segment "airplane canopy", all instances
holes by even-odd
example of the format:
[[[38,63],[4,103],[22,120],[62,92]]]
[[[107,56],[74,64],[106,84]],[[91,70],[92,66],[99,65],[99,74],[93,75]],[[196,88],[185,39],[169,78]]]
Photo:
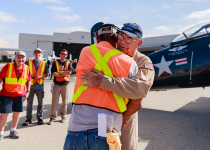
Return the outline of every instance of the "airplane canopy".
[[[190,39],[197,38],[195,37],[200,37],[205,35],[210,34],[210,23],[208,22],[203,22],[205,23],[201,23],[196,25],[185,31],[181,34],[176,37],[170,44],[171,45],[181,44],[187,42],[184,40]]]

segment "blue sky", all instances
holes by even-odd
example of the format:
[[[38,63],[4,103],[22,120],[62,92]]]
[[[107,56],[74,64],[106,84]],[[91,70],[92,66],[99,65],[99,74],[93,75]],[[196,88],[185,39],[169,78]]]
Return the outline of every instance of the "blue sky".
[[[108,0],[104,1],[94,0],[89,1],[83,0],[79,0],[75,1],[71,0],[11,0],[3,1],[0,2],[0,36],[10,42],[10,48],[18,48],[18,39],[19,33],[44,34],[51,35],[55,32],[59,32],[68,33],[74,31],[89,31],[94,24],[100,21],[116,24],[121,27],[123,23],[131,22],[139,24],[142,28],[144,33],[144,37],[174,34],[180,33],[192,26],[201,22],[210,21],[210,0],[133,0]]]

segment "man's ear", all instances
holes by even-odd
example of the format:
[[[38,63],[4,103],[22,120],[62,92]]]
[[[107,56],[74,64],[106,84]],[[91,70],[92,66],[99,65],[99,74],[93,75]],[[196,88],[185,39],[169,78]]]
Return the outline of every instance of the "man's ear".
[[[138,45],[138,47],[144,42],[140,39]]]
[[[100,42],[100,38],[98,37],[96,33],[94,34],[96,35],[94,35],[97,42],[98,44]]]
[[[100,41],[101,41],[99,37],[95,34],[95,38],[96,38],[98,44]]]

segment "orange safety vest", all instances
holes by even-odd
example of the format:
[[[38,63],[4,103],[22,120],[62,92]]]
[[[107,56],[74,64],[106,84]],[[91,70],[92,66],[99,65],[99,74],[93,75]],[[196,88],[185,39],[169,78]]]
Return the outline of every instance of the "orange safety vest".
[[[43,75],[45,70],[46,64],[48,62],[46,62],[42,60],[41,60],[40,64],[38,68],[38,69],[37,71],[34,65],[33,60],[31,60],[29,61],[28,62],[30,69],[32,75]],[[31,85],[34,85],[36,82],[41,85],[42,83],[43,85],[44,78],[38,79],[32,78],[31,81]]]
[[[80,60],[76,69],[77,74],[74,94],[72,102],[75,104],[82,105],[88,105],[96,107],[103,108],[119,113],[124,113],[127,109],[128,98],[123,98],[118,96],[114,93],[109,91],[98,88],[92,88],[84,87],[83,84],[88,84],[85,82],[81,81],[81,75],[84,74],[84,70],[88,70],[90,71],[93,69],[100,71],[106,75],[112,78],[115,77],[123,77],[128,78],[128,77],[133,59],[130,57],[124,54],[120,51],[116,49],[113,48],[108,42],[104,41],[100,42],[101,43],[91,45],[90,47],[85,47],[82,51],[80,55]]]
[[[67,61],[65,66],[63,70],[59,62],[57,60],[56,63],[57,72],[63,72],[67,70],[68,70],[68,68],[70,63],[71,62]],[[63,77],[56,77],[56,81],[59,82],[63,82],[64,81],[68,82],[70,79],[70,75],[67,75]]]
[[[28,71],[29,67],[26,65],[23,66],[23,71],[19,79],[17,79],[14,63],[9,63],[8,65],[8,69],[6,73],[5,82],[5,90],[11,93],[16,93],[21,94],[24,92],[26,81],[27,83],[28,75]]]

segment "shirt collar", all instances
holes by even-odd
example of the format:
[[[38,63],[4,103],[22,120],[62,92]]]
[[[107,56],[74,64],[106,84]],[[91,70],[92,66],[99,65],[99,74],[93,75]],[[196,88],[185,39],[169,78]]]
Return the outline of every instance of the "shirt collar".
[[[17,67],[16,62],[14,62],[15,70],[18,71],[18,68]],[[24,69],[23,68],[23,66],[22,66],[20,70]]]

